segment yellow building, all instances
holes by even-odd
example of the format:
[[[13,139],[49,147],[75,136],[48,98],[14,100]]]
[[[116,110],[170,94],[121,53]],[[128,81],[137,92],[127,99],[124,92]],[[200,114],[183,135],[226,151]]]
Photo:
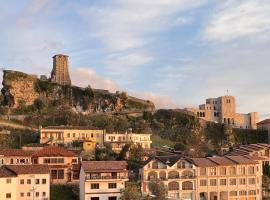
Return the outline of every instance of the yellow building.
[[[5,165],[22,164],[31,164],[31,153],[23,150],[21,149],[4,149],[0,151],[0,165]]]
[[[120,200],[121,192],[125,187],[125,182],[128,181],[128,177],[127,162],[125,161],[87,161],[82,163],[80,174],[80,200]]]
[[[40,143],[45,144],[43,143],[52,144],[63,144],[66,146],[71,146],[73,142],[78,142],[83,143],[83,147],[85,151],[94,151],[95,147],[98,145],[102,146],[103,144],[105,130],[102,130],[90,127],[64,126],[51,126],[49,127],[41,128],[40,131]]]
[[[167,186],[169,198],[175,200],[256,200],[262,200],[262,167],[261,163],[244,156],[228,156],[218,157],[196,158],[184,158],[180,156],[158,156],[154,158],[150,158],[140,170],[140,176],[143,194],[147,195],[151,194],[148,187],[148,183],[155,181],[162,181]]]
[[[119,153],[126,144],[134,144],[139,145],[143,148],[146,149],[150,149],[152,141],[151,140],[151,134],[145,134],[127,133],[106,133],[105,136],[105,141],[106,143],[110,143],[112,146],[112,150]]]
[[[47,165],[29,165],[25,164],[23,165],[4,165],[0,167],[0,199],[19,200],[17,199],[24,200],[34,199],[39,200],[50,200],[50,178],[49,169]]]

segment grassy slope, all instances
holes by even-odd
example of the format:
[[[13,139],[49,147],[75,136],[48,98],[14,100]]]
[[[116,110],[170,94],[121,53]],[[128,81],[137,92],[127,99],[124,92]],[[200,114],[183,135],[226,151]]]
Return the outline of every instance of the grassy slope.
[[[53,200],[77,200],[79,199],[77,195],[73,193],[72,188],[71,186],[67,185],[52,185],[51,188],[51,192],[50,197],[51,195],[50,199]]]
[[[172,147],[174,147],[175,143],[175,142],[172,141],[167,139],[164,139],[157,135],[152,135],[151,137],[152,141],[152,145],[155,147],[161,147],[165,145]]]

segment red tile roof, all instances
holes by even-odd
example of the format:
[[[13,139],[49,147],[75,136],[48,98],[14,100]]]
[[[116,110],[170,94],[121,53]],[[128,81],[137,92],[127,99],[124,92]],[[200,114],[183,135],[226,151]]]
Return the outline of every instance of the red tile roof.
[[[87,172],[105,172],[120,171],[127,170],[127,162],[125,161],[85,161],[83,162],[82,163],[82,168]]]
[[[43,127],[42,129],[46,130],[50,129],[63,130],[103,130],[95,127],[85,126],[49,126],[47,127]]]
[[[30,157],[31,155],[31,153],[23,150],[21,149],[4,149],[0,151],[0,155],[9,156],[15,156]]]
[[[4,166],[1,166],[0,169],[0,178],[7,177],[16,177],[16,174],[8,169]]]
[[[18,175],[21,174],[49,174],[50,172],[48,165],[5,165],[6,168],[12,172]]]
[[[46,147],[42,148],[44,149],[39,150],[34,153],[33,152],[33,157],[55,157],[59,156],[64,157],[73,157],[78,156],[73,152],[68,150],[62,147],[53,146],[50,146]]]
[[[265,119],[265,120],[258,122],[257,125],[270,124],[270,119]]]

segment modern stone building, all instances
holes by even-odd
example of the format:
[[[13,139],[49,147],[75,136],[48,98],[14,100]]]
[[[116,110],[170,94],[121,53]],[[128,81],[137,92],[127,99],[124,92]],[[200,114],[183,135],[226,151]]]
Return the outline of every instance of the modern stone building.
[[[71,81],[69,73],[69,67],[68,56],[66,55],[58,54],[53,56],[53,69],[51,73],[51,81],[57,83],[61,85],[71,85]]]
[[[198,108],[186,108],[186,110],[192,113],[202,119],[209,121],[220,123],[222,123],[230,125],[235,128],[252,129],[256,129],[257,127],[257,123],[259,118],[259,114],[257,112],[253,112],[246,114],[240,114],[236,112],[236,100],[234,96],[220,96],[222,97],[214,98],[210,98],[206,99],[206,103],[198,106],[200,107]]]

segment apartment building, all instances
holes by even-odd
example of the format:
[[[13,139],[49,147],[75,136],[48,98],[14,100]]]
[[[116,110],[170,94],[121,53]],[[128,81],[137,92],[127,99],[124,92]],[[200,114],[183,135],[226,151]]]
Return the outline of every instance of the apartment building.
[[[52,145],[57,144],[62,144],[66,146],[71,146],[73,142],[77,142],[82,143],[83,147],[84,150],[90,152],[94,151],[96,146],[98,145],[102,146],[103,144],[105,131],[91,127],[69,126],[48,126],[50,127],[40,128],[40,143],[44,144],[48,144]]]
[[[155,181],[161,181],[168,187],[168,195],[170,199],[178,200],[182,199],[189,200],[254,200],[260,200],[262,196],[262,166],[259,162],[243,156],[228,156],[218,157],[196,158],[186,158],[179,156],[157,156],[146,161],[144,165],[140,170],[140,176],[143,194],[146,195],[152,194],[148,187],[149,183]]]
[[[73,152],[66,149],[62,147],[53,146],[49,146],[41,149],[42,150],[37,151],[32,154],[32,160],[33,164],[47,164],[49,168],[51,177],[51,183],[65,183],[73,181],[79,180],[79,173],[80,157]]]
[[[105,138],[105,142],[110,143],[112,146],[112,150],[118,153],[119,153],[126,144],[133,144],[142,146],[142,148],[146,149],[150,149],[152,141],[151,140],[151,134],[141,134],[129,133],[125,132],[127,133],[106,133]]]
[[[31,164],[31,153],[23,150],[21,149],[4,149],[0,151],[0,165],[5,165],[22,164]]]
[[[120,200],[121,190],[125,188],[125,182],[128,181],[128,177],[127,162],[125,161],[89,161],[85,162],[82,162],[80,174],[80,200]]]
[[[17,199],[24,200],[34,199],[37,200],[49,200],[50,196],[50,176],[49,169],[47,165],[29,165],[25,164],[23,165],[4,165],[0,167],[0,199],[19,200]]]

